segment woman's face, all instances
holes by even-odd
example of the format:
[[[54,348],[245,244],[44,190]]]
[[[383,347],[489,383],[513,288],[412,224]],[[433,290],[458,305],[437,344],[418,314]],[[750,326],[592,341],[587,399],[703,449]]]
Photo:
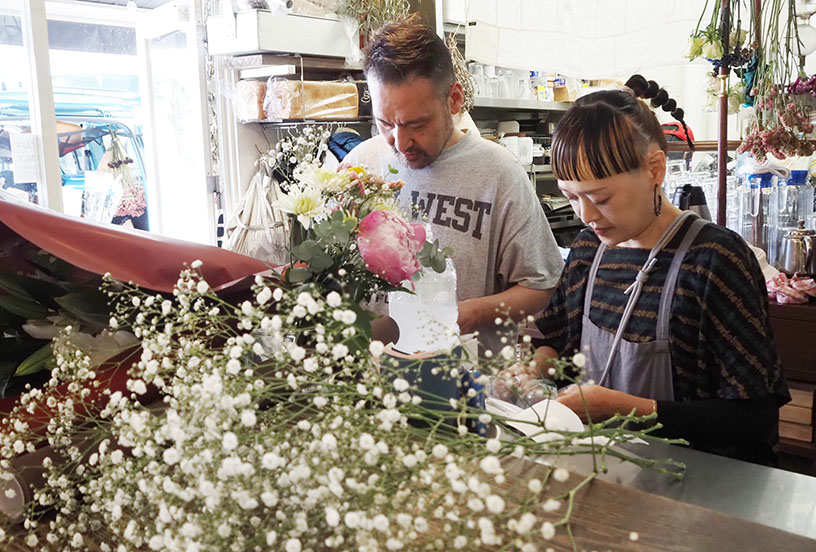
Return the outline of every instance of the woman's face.
[[[559,187],[572,206],[577,215],[596,233],[601,241],[608,246],[619,245],[633,247],[643,246],[639,243],[645,236],[651,235],[650,231],[657,220],[654,209],[655,185],[658,184],[658,194],[665,172],[665,153],[654,146],[649,149],[639,170],[597,180],[577,181],[559,181]]]

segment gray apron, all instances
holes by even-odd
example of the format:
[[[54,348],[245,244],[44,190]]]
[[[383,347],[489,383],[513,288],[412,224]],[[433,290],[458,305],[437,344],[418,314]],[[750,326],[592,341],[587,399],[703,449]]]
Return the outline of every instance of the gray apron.
[[[616,334],[600,328],[590,320],[591,300],[598,268],[606,247],[602,242],[597,251],[588,277],[582,322],[581,350],[587,357],[587,378],[600,385],[641,397],[662,400],[674,400],[671,357],[669,346],[669,328],[670,310],[677,278],[683,259],[695,237],[707,222],[689,211],[685,211],[675,218],[652,249],[645,264],[639,271],[635,281],[625,292],[629,297]],[[674,255],[662,290],[657,319],[656,338],[653,342],[635,343],[624,340],[623,336],[644,284],[656,263],[658,254],[671,240],[688,217],[695,217]]]

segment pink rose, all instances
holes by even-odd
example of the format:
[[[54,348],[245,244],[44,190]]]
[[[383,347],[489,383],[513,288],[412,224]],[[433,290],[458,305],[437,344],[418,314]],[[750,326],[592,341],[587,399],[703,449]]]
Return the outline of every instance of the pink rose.
[[[421,266],[417,258],[417,254],[425,244],[425,229],[418,223],[409,223],[393,211],[375,210],[368,214],[360,223],[356,241],[361,255],[369,271],[383,278],[393,285],[397,285],[420,270]]]

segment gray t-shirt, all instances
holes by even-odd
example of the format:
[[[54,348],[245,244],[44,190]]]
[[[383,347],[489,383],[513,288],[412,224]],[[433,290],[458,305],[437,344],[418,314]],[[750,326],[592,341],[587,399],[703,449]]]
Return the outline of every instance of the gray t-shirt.
[[[427,167],[415,170],[401,165],[382,136],[377,136],[364,142],[351,151],[344,160],[344,164],[363,165],[391,180],[401,179],[406,183],[399,195],[400,205],[409,213],[414,205],[426,213],[434,237],[441,245],[453,248],[452,257],[457,275],[457,295],[459,301],[496,294],[518,284],[527,288],[541,290],[555,287],[563,267],[563,261],[543,211],[530,181],[518,160],[502,146],[468,133],[453,145],[444,149],[438,158]],[[482,344],[495,351],[501,350],[500,338],[492,321],[479,329]],[[389,172],[389,165],[398,171],[395,175]]]

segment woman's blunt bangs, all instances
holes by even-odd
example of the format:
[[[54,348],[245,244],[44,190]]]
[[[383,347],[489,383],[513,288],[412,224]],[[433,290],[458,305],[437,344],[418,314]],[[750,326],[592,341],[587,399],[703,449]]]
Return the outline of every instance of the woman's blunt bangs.
[[[558,125],[554,134],[551,149],[551,165],[554,176],[561,181],[583,181],[598,180],[641,169],[647,144],[643,144],[643,139],[625,115],[617,112],[613,106],[595,103],[588,105],[575,105],[566,114]]]

